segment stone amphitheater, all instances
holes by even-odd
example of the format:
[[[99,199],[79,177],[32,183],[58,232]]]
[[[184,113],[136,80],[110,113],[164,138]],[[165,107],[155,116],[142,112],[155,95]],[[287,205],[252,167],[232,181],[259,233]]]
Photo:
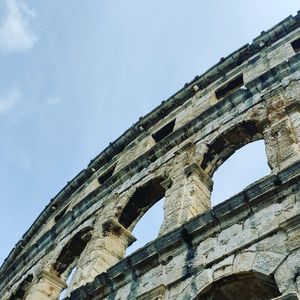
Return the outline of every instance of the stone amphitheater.
[[[46,207],[10,253],[0,269],[0,299],[5,300],[23,299],[30,300],[60,299],[63,290],[65,299],[133,299],[144,300],[165,299],[258,300],[281,299],[300,299],[300,152],[300,12],[295,16],[290,16],[219,62],[202,75],[195,78],[167,100],[137,122],[99,154],[88,166],[66,185]],[[222,203],[211,208],[210,196],[213,186],[212,176],[221,164],[238,149],[249,143],[263,139],[271,173]],[[164,219],[158,238],[128,256],[124,252],[135,240],[132,230],[148,209],[163,198],[164,203]],[[67,279],[72,271],[72,280],[67,285]]]

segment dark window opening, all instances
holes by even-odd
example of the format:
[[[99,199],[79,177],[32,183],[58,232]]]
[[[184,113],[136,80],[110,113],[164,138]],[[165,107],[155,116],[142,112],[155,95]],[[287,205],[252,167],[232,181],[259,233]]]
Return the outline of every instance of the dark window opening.
[[[243,76],[241,73],[240,75],[230,81],[224,85],[215,92],[217,99],[220,99],[225,97],[231,94],[244,85]]]
[[[254,122],[248,121],[244,121],[237,125],[232,129],[226,132],[221,135],[209,146],[209,150],[205,154],[203,160],[201,164],[202,169],[206,171],[211,177],[215,170],[228,158],[237,150],[243,146],[253,141],[257,140],[262,139],[262,135],[259,129]]]
[[[57,260],[53,266],[54,271],[55,271],[60,275],[65,272],[68,268],[81,254],[90,240],[92,235],[91,234],[91,230],[90,228],[86,228],[74,235],[74,236],[66,245],[61,252]]]
[[[100,184],[104,184],[110,177],[112,177],[113,174],[115,169],[116,165],[113,166],[106,171],[101,175],[98,177],[98,181]]]
[[[20,300],[25,299],[25,297],[28,292],[30,286],[33,279],[33,275],[31,274],[30,273],[22,282],[17,290],[10,296],[9,300]]]
[[[152,135],[152,136],[156,143],[160,141],[166,137],[171,133],[173,132],[175,124],[175,119],[173,120],[164,126]]]
[[[295,52],[296,53],[300,52],[300,38],[296,40],[291,43],[292,46]]]
[[[127,204],[123,210],[119,219],[119,222],[126,228],[133,227],[148,209],[157,202],[163,198],[165,194],[165,190],[160,184],[162,180],[161,178],[155,178],[143,186],[137,189],[136,191]]]
[[[65,215],[65,214],[68,208],[68,206],[66,207],[57,214],[54,219],[56,223],[57,222]]]

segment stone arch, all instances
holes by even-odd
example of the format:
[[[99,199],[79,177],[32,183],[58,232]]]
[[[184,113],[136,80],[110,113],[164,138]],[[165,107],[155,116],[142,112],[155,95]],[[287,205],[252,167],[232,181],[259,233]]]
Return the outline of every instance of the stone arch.
[[[211,206],[213,207],[236,194],[239,193],[254,182],[261,179],[266,176],[269,176],[271,172],[268,162],[264,140],[259,140],[257,141],[251,142],[243,146],[233,153],[227,160],[222,163],[214,173],[212,178],[213,182],[213,187],[210,200],[211,200]]]
[[[68,287],[66,283],[66,279],[76,264],[82,253],[90,240],[92,236],[92,227],[87,226],[76,233],[70,238],[59,253],[57,257],[54,262],[49,265],[44,267],[36,276],[36,280],[31,286],[27,297],[26,295],[26,300],[43,299],[58,299],[62,291]]]
[[[85,248],[87,244],[90,240],[92,236],[91,232],[93,228],[89,227],[86,227],[75,234],[66,244],[61,251],[55,262],[52,267],[52,271],[56,273],[56,274],[60,276],[67,272],[68,274],[69,269],[73,267],[74,262],[78,259]],[[66,277],[68,276],[63,276]]]
[[[214,281],[198,294],[195,300],[220,300],[218,299],[227,300],[233,300],[237,299],[242,300],[268,300],[277,297],[281,295],[279,291],[273,276],[268,276],[262,273],[254,271],[249,271],[230,275],[223,277],[216,281]]]
[[[300,293],[300,283],[300,249],[297,249],[290,254],[278,268],[275,273],[275,279],[280,291],[283,293],[296,292]],[[299,242],[295,238],[296,242],[297,244]]]
[[[32,274],[28,274],[25,279],[21,281],[21,282],[15,291],[13,292],[8,300],[21,300],[26,299],[26,297],[28,293],[33,280],[33,276]]]
[[[249,248],[235,253],[222,259],[211,265],[212,266],[201,271],[193,278],[193,291],[194,299],[201,300],[207,299],[212,300],[217,300],[221,299],[228,300],[233,300],[237,299],[246,300],[269,300],[279,296],[284,292],[277,277],[278,271],[282,266],[286,256],[285,250],[279,248],[274,251],[267,249],[273,245],[275,241],[282,242],[284,237],[277,235],[269,239],[264,240],[253,245]],[[237,293],[241,290],[246,291],[243,295],[245,298],[238,297],[233,293]],[[233,292],[230,294],[230,289]],[[224,294],[221,298],[222,292]]]
[[[119,215],[118,220],[121,225],[125,228],[131,231],[138,222],[146,212],[151,207],[165,196],[164,177],[155,177],[136,189],[133,194],[129,199]]]
[[[201,167],[208,175],[212,177],[212,176],[219,166],[237,150],[247,144],[264,138],[263,133],[263,128],[254,121],[248,120],[247,121],[243,121],[237,124],[223,132],[219,135],[208,145],[208,149],[204,155],[201,163]]]

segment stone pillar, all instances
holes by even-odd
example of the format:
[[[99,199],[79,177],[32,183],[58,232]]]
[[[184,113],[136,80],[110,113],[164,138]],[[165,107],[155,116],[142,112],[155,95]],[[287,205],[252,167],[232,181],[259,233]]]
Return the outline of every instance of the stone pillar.
[[[292,145],[294,154],[295,156],[295,161],[300,159],[300,105],[299,101],[297,102],[292,104],[285,108],[286,113],[288,117],[290,126],[292,131],[294,144]]]
[[[300,266],[300,216],[299,214],[281,223],[280,226],[286,233],[287,237],[285,243],[287,249],[290,254],[281,264],[276,271],[274,275],[277,285],[279,289],[286,297],[290,294],[296,296],[296,293],[300,291],[300,276],[299,274]],[[277,298],[280,299],[297,299],[299,298]],[[299,197],[297,197],[297,202],[299,201]]]
[[[285,168],[289,165],[295,162],[300,159],[300,155],[299,146],[295,133],[294,129],[288,117],[286,117],[279,121],[271,123],[265,130],[264,133],[267,157],[271,168],[273,172],[277,172]]]
[[[182,209],[181,216],[181,224],[192,218],[206,211],[211,208],[211,203],[210,199],[213,183],[212,179],[208,176],[198,164],[194,163],[184,168],[185,178],[186,183]]]
[[[110,218],[103,223],[103,221],[95,225],[95,231],[92,238],[81,255],[76,266],[77,269],[73,277],[67,292],[67,295],[73,290],[93,280],[96,276],[105,271],[123,258],[125,254],[127,247],[136,240],[127,229],[124,228],[119,222],[112,218]]]
[[[42,271],[42,272],[38,281],[36,284],[33,284],[27,296],[26,295],[26,300],[56,300],[59,298],[60,294],[67,286],[66,284],[60,277],[53,273],[46,271]]]
[[[285,168],[300,159],[300,124],[299,120],[300,116],[299,109],[299,95],[295,96],[291,97],[291,91],[286,93],[284,89],[278,89],[271,93],[267,97],[266,102],[267,118],[269,123],[264,130],[264,136],[268,161],[273,172],[277,172]],[[293,90],[297,90],[294,87]]]
[[[280,226],[283,230],[284,229],[287,235],[287,239],[286,244],[290,252],[297,250],[300,246],[300,215],[297,215],[292,218],[281,223]],[[299,197],[297,200],[300,201]],[[300,266],[300,261],[299,263],[299,268]]]
[[[289,117],[291,123],[293,127],[297,141],[298,145],[300,142],[300,80],[296,81],[294,81],[290,82],[288,86],[285,89],[285,112]]]
[[[188,164],[189,158],[189,153],[184,152],[175,159],[173,169],[171,172],[170,176],[172,180],[172,185],[168,186],[165,193],[164,216],[164,222],[160,231],[160,235],[164,234],[183,224],[192,218],[204,212],[210,208],[210,196],[213,184],[212,180],[201,168],[198,164],[194,163]]]

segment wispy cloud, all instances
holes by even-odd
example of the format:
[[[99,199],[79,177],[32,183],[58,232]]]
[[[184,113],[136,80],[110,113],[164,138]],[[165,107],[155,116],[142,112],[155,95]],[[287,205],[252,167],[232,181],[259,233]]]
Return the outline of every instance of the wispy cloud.
[[[35,33],[30,29],[29,22],[31,19],[36,17],[35,12],[28,7],[23,1],[19,0],[6,0],[7,12],[2,21],[0,21],[0,50],[3,52],[12,52],[28,50],[34,46],[38,39]]]
[[[57,105],[61,104],[61,103],[63,99],[62,97],[58,96],[51,96],[46,99],[46,103],[49,105]]]
[[[1,97],[0,95],[0,115],[9,111],[14,108],[17,103],[17,102],[21,95],[20,96],[20,91],[16,88],[12,88],[9,93],[5,96]]]

